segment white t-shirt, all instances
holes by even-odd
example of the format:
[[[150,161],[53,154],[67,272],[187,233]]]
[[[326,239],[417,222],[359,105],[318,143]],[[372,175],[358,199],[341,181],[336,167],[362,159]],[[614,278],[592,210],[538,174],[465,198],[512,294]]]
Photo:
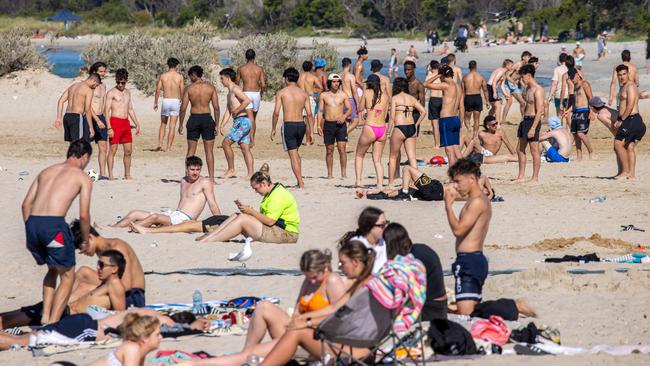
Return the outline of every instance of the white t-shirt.
[[[558,100],[561,96],[562,82],[562,76],[566,73],[568,72],[568,68],[564,65],[563,64],[559,66],[558,66],[554,69],[553,74],[552,81],[556,81],[557,82],[557,86],[555,91],[554,98],[558,98]],[[565,95],[567,99],[568,97],[568,88],[569,87],[565,88]]]
[[[367,238],[360,236],[355,236],[349,240],[357,240],[363,243],[366,247],[374,250],[376,254],[375,261],[373,267],[372,273],[374,274],[378,273],[381,268],[387,261],[387,256],[386,245],[383,239],[380,239],[378,243],[374,246],[368,242]]]

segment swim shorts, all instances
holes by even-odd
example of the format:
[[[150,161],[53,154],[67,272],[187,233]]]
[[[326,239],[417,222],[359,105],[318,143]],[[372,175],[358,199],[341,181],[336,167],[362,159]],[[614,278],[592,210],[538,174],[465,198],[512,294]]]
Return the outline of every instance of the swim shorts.
[[[506,87],[511,94],[521,94],[521,90],[519,87],[518,83],[514,82],[514,83],[508,80],[505,80],[505,83]]]
[[[527,139],[527,141],[539,141],[539,136],[541,127],[541,123],[537,124],[533,138],[528,138],[528,134],[533,124],[534,120],[534,116],[525,116],[521,123],[519,124],[517,132],[517,137]]]
[[[428,107],[428,119],[431,120],[439,120],[440,118],[440,114],[442,107],[442,98],[440,97],[431,97],[429,98]]]
[[[455,296],[457,301],[470,300],[481,302],[482,298],[482,287],[488,274],[488,263],[487,259],[481,251],[466,253],[458,253],[455,261],[452,265],[452,270],[455,280]]]
[[[92,139],[95,143],[97,143],[101,141],[108,142],[109,139],[108,134],[108,127],[106,123],[105,115],[101,114],[97,116],[102,122],[104,124],[104,128],[100,128],[95,120],[93,118],[93,125],[94,133],[95,133]]]
[[[55,333],[75,341],[78,343],[85,342],[94,342],[96,339],[98,328],[98,320],[93,320],[91,316],[87,314],[76,314],[61,319],[60,321],[45,326],[40,329],[36,338],[47,337],[47,333]]]
[[[335,121],[325,121],[323,127],[323,136],[325,145],[331,145],[337,142],[347,142],[348,140],[347,127],[346,123],[339,123]]]
[[[20,311],[26,315],[30,319],[28,325],[31,326],[38,326],[43,324],[41,322],[43,314],[43,301],[33,305],[22,307],[21,306]],[[62,318],[70,315],[70,310],[68,306],[66,306],[61,317]]]
[[[263,225],[262,233],[259,239],[260,242],[267,243],[296,243],[298,239],[299,235],[298,233],[289,232],[283,229],[276,225],[271,226]]]
[[[348,116],[348,120],[349,120],[359,119],[357,107],[358,108],[355,98],[349,98],[349,100],[351,107],[352,111],[349,117]],[[343,112],[346,113],[347,113],[347,109],[345,106]]]
[[[561,155],[555,147],[551,146],[550,146],[546,152],[546,158],[547,162],[556,163],[564,163],[569,162],[569,159],[568,159]]]
[[[145,295],[145,290],[138,288],[133,288],[125,292],[125,296],[126,308],[134,307],[138,308],[142,308],[146,306]]]
[[[162,102],[161,115],[169,117],[170,116],[178,116],[180,112],[181,102],[179,99],[171,98],[163,98]]]
[[[615,136],[615,140],[624,141],[626,145],[632,142],[640,141],[644,136],[646,131],[646,127],[640,115],[638,114],[634,114],[627,117],[622,123]]]
[[[480,94],[474,94],[470,95],[465,95],[464,100],[464,104],[465,112],[481,112],[483,109],[483,102],[482,98]]]
[[[488,101],[492,103],[493,102],[495,102],[500,100],[502,99],[498,96],[498,92],[495,92],[495,91],[492,85],[488,84],[487,83],[488,97]]]
[[[444,188],[440,181],[431,178],[425,174],[423,174],[414,182],[414,186],[418,189],[414,192],[409,192],[412,197],[424,201],[441,201],[443,197]]]
[[[220,225],[230,217],[226,215],[216,215],[208,218],[202,221],[202,230],[204,233],[208,232],[208,227],[216,226]]]
[[[306,132],[306,125],[303,121],[297,122],[287,122],[285,121],[282,126],[281,131],[284,150],[287,151],[291,150],[298,149],[302,143]]]
[[[75,266],[75,240],[69,226],[66,222],[64,217],[56,216],[40,216],[30,215],[25,224],[27,248],[31,253],[39,266],[44,264],[59,268],[70,268]]]
[[[247,105],[246,109],[253,109],[254,112],[258,112],[259,110],[260,105],[261,101],[261,93],[258,91],[244,91],[244,94],[249,98],[251,102]]]
[[[440,146],[443,147],[456,145],[460,145],[460,129],[461,125],[460,120],[458,116],[453,116],[451,117],[446,117],[440,118],[439,126],[440,134]]]
[[[176,225],[186,221],[189,221],[193,219],[188,215],[181,211],[177,210],[171,211],[173,210],[164,210],[153,214],[161,214],[170,217],[171,223],[172,225]]]
[[[191,114],[187,122],[186,129],[187,127],[187,139],[190,140],[197,141],[201,138],[206,141],[210,141],[215,139],[215,123],[210,113],[203,114]]]
[[[556,114],[559,114],[560,109],[562,106],[565,110],[567,108],[568,104],[568,99],[566,98],[562,99],[558,98],[554,98],[554,102],[556,111]]]
[[[313,96],[309,96],[310,102],[311,107],[312,105],[312,116],[316,117],[315,116],[319,113],[318,112],[319,94],[316,92],[315,91]]]
[[[110,145],[119,144],[132,143],[132,135],[130,123],[128,119],[119,118],[115,117],[110,117],[110,124],[113,131],[113,136],[110,140]]]
[[[578,108],[573,111],[572,116],[570,129],[572,133],[578,133],[578,132],[586,134],[588,133],[590,125],[589,114],[589,108]]]
[[[75,141],[79,139],[83,139],[90,142],[90,137],[89,128],[84,116],[76,113],[65,113],[63,118],[64,136],[64,140],[68,142]]]
[[[252,124],[250,120],[247,116],[240,116],[234,119],[233,124],[229,131],[225,137],[239,144],[250,144],[250,133],[252,129]]]

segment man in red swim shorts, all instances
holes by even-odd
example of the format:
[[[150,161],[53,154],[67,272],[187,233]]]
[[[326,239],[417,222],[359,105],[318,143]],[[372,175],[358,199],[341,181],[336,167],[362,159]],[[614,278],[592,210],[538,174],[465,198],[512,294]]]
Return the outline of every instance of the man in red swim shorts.
[[[133,179],[130,173],[132,149],[132,135],[129,117],[132,119],[136,127],[136,135],[140,134],[140,125],[134,111],[130,91],[125,87],[128,80],[128,73],[126,69],[121,68],[116,71],[116,86],[106,94],[105,111],[105,115],[109,121],[108,126],[108,132],[110,139],[110,147],[108,159],[108,166],[109,180],[114,180],[113,171],[114,159],[117,152],[118,144],[123,146],[124,155],[123,159],[124,165],[124,179]]]

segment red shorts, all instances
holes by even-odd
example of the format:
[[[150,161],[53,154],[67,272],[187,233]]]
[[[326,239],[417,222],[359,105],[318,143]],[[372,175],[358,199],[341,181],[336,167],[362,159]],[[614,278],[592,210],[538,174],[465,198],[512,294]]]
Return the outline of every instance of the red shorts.
[[[110,117],[110,124],[113,131],[113,136],[110,140],[110,144],[123,144],[132,142],[132,135],[130,123],[128,119],[119,118],[115,117]]]

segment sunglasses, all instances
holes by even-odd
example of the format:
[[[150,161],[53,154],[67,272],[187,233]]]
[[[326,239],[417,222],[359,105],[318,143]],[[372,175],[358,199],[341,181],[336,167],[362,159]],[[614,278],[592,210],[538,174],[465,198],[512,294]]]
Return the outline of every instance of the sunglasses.
[[[100,260],[97,262],[97,266],[100,270],[103,269],[108,266],[108,267],[115,266],[114,264],[106,263]]]
[[[383,229],[384,229],[390,224],[390,220],[389,222],[388,220],[383,223],[378,223],[373,226],[379,227]]]
[[[124,81],[117,81],[116,84],[119,85],[124,85],[128,82]]]

